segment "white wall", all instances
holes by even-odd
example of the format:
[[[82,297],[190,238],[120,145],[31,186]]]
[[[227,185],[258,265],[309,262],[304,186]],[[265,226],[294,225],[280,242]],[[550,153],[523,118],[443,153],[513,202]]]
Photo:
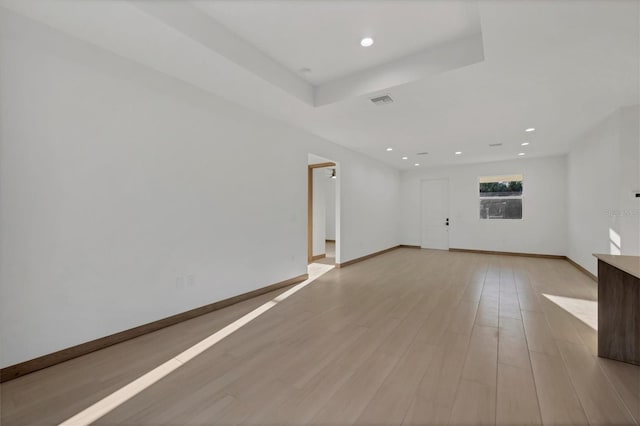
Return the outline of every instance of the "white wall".
[[[546,254],[564,255],[566,251],[566,156],[559,156],[457,166],[425,170],[413,170],[402,174],[401,193],[401,244],[421,245],[421,223],[420,184],[422,179],[449,178],[450,248]],[[509,174],[523,173],[524,205],[523,220],[479,220],[478,176]]]
[[[336,225],[336,179],[327,178],[325,182],[325,236],[326,240],[336,240],[336,231],[335,233]]]
[[[591,254],[602,253],[640,255],[640,199],[633,197],[633,191],[640,191],[640,143],[639,122],[640,108],[637,106],[620,109],[585,134],[574,143],[568,157],[569,214],[568,256],[573,260],[594,274],[597,274],[597,261]]]
[[[307,252],[307,152],[313,152],[340,161],[338,191],[341,207],[341,235],[340,262],[398,245],[399,173],[379,162],[250,111],[0,8],[0,235],[0,368],[306,273]]]

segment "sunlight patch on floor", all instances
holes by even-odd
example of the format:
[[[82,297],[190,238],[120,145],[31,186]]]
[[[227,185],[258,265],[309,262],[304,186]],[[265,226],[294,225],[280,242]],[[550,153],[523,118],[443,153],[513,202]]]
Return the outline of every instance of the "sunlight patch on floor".
[[[598,327],[598,302],[590,300],[553,295],[545,294],[543,292],[543,296],[593,329],[597,331]]]
[[[132,398],[197,356],[212,347],[223,339],[258,317],[276,305],[297,292],[335,267],[333,265],[315,264],[309,264],[308,269],[309,278],[286,291],[218,331],[197,343],[176,356],[102,399],[79,413],[60,424],[60,426],[84,426],[92,423]]]

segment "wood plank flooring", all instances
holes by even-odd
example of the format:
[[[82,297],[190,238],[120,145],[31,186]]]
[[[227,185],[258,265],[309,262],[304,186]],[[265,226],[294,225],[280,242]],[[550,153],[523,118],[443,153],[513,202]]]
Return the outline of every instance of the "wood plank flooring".
[[[409,249],[399,249],[342,269],[332,270],[224,340],[98,420],[97,425],[300,425],[555,424],[638,424],[640,420],[640,367],[597,358],[597,331],[547,296],[559,296],[577,303],[597,300],[597,285],[565,261],[560,260]],[[0,385],[2,425],[47,425],[61,422],[270,299],[280,292],[275,292]]]

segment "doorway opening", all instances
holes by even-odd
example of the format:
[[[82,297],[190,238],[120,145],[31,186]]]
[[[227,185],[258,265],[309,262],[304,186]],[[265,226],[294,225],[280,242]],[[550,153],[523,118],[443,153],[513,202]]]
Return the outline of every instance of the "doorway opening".
[[[309,153],[308,161],[308,263],[318,263],[332,265],[339,263],[340,243],[340,224],[339,188],[340,182],[338,165],[335,161]]]

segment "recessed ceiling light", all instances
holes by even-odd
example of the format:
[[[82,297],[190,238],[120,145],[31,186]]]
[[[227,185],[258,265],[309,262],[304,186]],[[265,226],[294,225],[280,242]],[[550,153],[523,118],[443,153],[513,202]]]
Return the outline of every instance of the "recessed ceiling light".
[[[366,37],[362,39],[360,43],[362,47],[369,47],[373,45],[374,44],[374,40],[370,37]]]
[[[522,152],[517,154],[519,155],[517,156],[523,156],[526,154]]]
[[[385,151],[391,152],[389,151],[393,151],[393,148],[389,147],[385,149],[387,150]]]
[[[414,166],[416,166],[416,167],[421,165],[419,163],[415,163]]]
[[[404,156],[403,158],[402,156],[402,160],[408,160],[408,157]]]
[[[520,144],[523,146],[528,146],[529,144],[529,142],[524,142]]]
[[[534,132],[535,130],[535,128],[529,128],[525,129],[525,132]]]
[[[461,151],[457,151],[456,153],[455,151],[455,155],[460,155],[463,153]]]

